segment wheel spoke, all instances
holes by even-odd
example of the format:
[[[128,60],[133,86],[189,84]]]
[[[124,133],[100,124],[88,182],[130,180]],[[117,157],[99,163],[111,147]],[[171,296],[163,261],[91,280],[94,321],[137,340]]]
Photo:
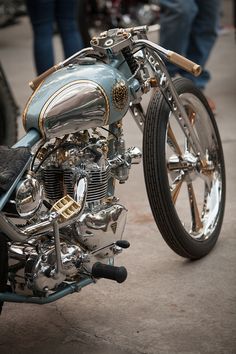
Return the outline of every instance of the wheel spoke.
[[[195,195],[192,183],[191,181],[189,184],[188,182],[188,193],[189,197],[190,207],[192,218],[192,231],[195,232],[199,232],[200,229],[202,229],[203,225],[201,220],[199,212]]]
[[[181,175],[177,177],[173,183],[170,188],[171,192],[171,193],[173,204],[175,204],[177,200],[179,194],[183,181],[182,175]]]
[[[207,212],[207,202],[210,190],[209,189],[207,183],[205,183],[204,197],[203,202],[203,209],[202,213],[204,216]]]
[[[187,114],[190,122],[192,126],[194,126],[196,118],[196,114],[192,107],[188,105],[188,106],[185,107],[186,109]],[[185,150],[186,150],[190,151],[191,149],[191,145],[188,139],[186,137],[185,142]]]
[[[181,156],[182,154],[182,152],[176,139],[172,129],[169,123],[168,127],[167,136],[167,142],[168,144],[175,153],[176,155]]]
[[[210,191],[212,186],[213,174],[212,172],[210,176],[210,174],[205,174],[203,170],[202,173],[199,174],[199,176],[205,183],[207,190],[208,191]]]
[[[188,106],[187,112],[189,120],[192,126],[195,124],[196,114],[196,113],[191,106]]]

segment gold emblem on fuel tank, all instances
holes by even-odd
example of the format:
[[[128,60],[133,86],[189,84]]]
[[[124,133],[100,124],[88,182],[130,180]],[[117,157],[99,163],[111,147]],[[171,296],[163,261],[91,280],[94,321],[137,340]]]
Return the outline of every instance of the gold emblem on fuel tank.
[[[125,82],[126,81],[120,80],[113,86],[112,91],[112,101],[116,109],[117,108],[119,110],[123,110],[126,106],[128,102],[128,88]]]

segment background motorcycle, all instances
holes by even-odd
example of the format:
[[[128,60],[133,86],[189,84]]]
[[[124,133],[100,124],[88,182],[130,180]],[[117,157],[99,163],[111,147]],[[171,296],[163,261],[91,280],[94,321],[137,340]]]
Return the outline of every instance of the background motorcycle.
[[[26,8],[24,0],[0,0],[0,27],[3,27],[14,24],[17,22],[18,15],[19,16],[26,14]]]
[[[88,0],[78,0],[78,25],[85,45],[90,47],[90,41],[92,36],[110,28],[127,27],[143,25],[157,25],[159,18],[159,11],[158,0],[141,0],[137,1],[131,0]]]
[[[142,152],[136,147],[126,148],[122,120],[129,108],[143,134],[143,144],[144,172],[148,196],[154,217],[164,239],[178,255],[192,259],[198,259],[208,254],[215,244],[219,235],[223,219],[225,199],[225,177],[223,153],[219,134],[214,117],[204,96],[190,81],[181,78],[172,82],[165,67],[162,57],[197,75],[201,68],[196,64],[147,40],[146,26],[128,29],[113,29],[93,38],[90,48],[85,49],[50,69],[30,83],[34,91],[23,112],[23,121],[27,134],[11,148],[1,147],[0,204],[1,256],[0,301],[24,302],[42,304],[49,303],[78,290],[100,278],[111,279],[121,283],[128,277],[125,267],[114,266],[114,257],[129,246],[129,242],[122,238],[128,212],[115,195],[115,182],[126,183],[131,166],[140,162]],[[143,95],[150,93],[154,89],[147,112],[143,110],[141,104]]]

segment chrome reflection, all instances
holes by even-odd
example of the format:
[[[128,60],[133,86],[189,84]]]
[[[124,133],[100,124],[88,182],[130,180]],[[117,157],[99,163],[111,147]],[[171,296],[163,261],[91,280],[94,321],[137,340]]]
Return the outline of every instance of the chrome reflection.
[[[83,210],[86,200],[88,188],[88,182],[86,177],[81,177],[83,178],[78,179],[75,185],[74,190],[74,198],[77,203],[80,204],[81,208],[81,210]]]
[[[16,191],[16,199],[15,197],[16,205],[16,209],[19,215],[24,218],[29,218],[33,216],[37,211],[41,207],[43,199],[43,190],[41,184],[34,178],[32,176],[28,175],[25,179],[18,184]]]
[[[40,115],[40,128],[43,134],[48,138],[58,137],[67,134],[74,133],[78,131],[104,125],[107,123],[109,114],[109,102],[105,92],[99,85],[91,81],[78,80],[66,85],[56,92],[45,105]]]

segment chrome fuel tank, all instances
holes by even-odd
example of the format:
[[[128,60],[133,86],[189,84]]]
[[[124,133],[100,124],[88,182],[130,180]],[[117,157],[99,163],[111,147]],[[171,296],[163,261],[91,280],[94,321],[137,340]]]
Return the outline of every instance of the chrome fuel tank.
[[[45,138],[49,139],[82,130],[110,124],[122,118],[126,113],[128,109],[130,100],[130,90],[126,78],[116,69],[106,64],[93,62],[88,64],[74,64],[59,70],[46,78],[39,86],[29,99],[23,113],[23,123],[26,131],[33,128],[39,131]]]

